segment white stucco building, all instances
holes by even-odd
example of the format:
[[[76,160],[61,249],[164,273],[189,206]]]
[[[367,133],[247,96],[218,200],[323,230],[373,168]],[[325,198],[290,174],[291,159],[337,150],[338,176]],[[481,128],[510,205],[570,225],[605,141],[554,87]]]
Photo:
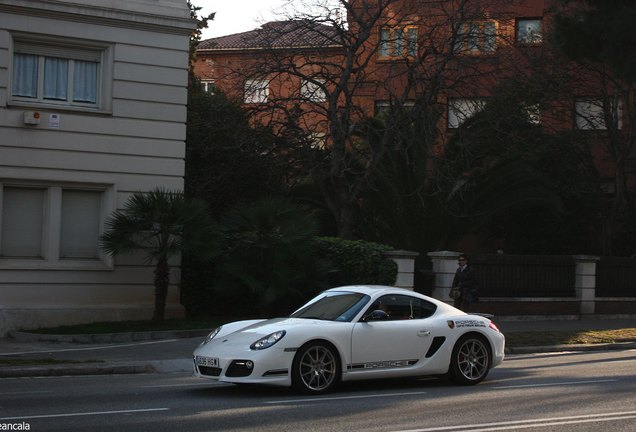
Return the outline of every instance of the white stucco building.
[[[174,190],[183,188],[189,35],[194,26],[186,0],[0,0],[0,337],[11,329],[105,320],[144,319],[151,317],[154,302],[153,271],[140,257],[118,257],[115,262],[101,253],[97,242],[106,218],[135,192],[161,187]],[[179,271],[174,271],[166,312],[168,317],[183,314],[178,292]]]

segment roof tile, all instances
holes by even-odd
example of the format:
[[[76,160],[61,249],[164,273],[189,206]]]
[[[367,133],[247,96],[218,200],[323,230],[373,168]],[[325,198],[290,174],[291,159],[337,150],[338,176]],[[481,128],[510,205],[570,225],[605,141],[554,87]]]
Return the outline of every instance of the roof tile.
[[[320,47],[340,45],[337,28],[305,20],[292,20],[288,21],[276,21],[267,23],[255,30],[204,40],[198,44],[197,50],[214,50],[272,48],[311,47]]]

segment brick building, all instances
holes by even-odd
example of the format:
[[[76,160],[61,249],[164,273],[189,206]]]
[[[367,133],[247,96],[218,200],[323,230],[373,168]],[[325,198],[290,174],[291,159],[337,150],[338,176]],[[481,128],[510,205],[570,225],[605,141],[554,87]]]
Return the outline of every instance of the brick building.
[[[430,131],[431,152],[439,155],[464,122],[482,109],[505,82],[513,91],[508,97],[523,107],[529,123],[550,131],[576,131],[582,144],[589,152],[603,189],[615,198],[630,193],[636,172],[630,139],[633,120],[632,86],[608,77],[603,68],[585,67],[569,62],[554,51],[550,37],[556,4],[553,0],[467,1],[396,0],[382,3],[372,0],[350,0],[345,24],[328,17],[317,24],[316,17],[290,22],[269,23],[254,31],[202,41],[198,48],[195,72],[205,85],[212,83],[243,102],[259,121],[274,124],[280,129],[292,124],[306,130],[308,136],[342,147],[351,146],[355,139],[346,134],[361,120],[398,109],[434,119]]]
[[[302,112],[307,114],[295,118],[301,123],[306,125],[306,129],[323,135],[327,132],[324,121],[315,108],[325,104],[327,99],[326,80],[319,65],[326,61],[340,62],[340,46],[336,29],[330,26],[300,21],[282,21],[268,23],[255,30],[202,41],[197,47],[194,71],[206,91],[213,91],[216,85],[231,98],[241,101],[254,117],[266,124],[279,125],[285,124],[291,115]]]

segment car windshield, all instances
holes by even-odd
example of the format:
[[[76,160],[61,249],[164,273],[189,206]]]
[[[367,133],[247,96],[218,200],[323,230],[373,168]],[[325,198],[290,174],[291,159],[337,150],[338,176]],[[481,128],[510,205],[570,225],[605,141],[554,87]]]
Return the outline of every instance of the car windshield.
[[[362,309],[370,300],[369,296],[361,293],[345,292],[328,292],[313,300],[291,315],[292,318],[306,318],[336,321],[350,322]]]

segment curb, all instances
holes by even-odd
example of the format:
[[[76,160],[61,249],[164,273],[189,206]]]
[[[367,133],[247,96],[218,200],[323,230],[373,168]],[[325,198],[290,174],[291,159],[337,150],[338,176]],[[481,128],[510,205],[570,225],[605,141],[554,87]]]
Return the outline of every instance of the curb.
[[[204,337],[211,331],[208,329],[194,329],[190,330],[166,331],[135,332],[96,334],[81,334],[71,335],[45,334],[13,331],[9,333],[9,337],[20,342],[45,342],[68,343],[90,344],[97,343],[113,343],[132,342],[173,339],[180,339],[198,337]]]
[[[4,367],[0,369],[0,378],[44,377],[96,375],[135,374],[160,373],[192,372],[192,360],[187,359],[160,360],[141,362],[124,362],[102,363],[97,362],[92,364],[72,364],[41,366],[26,366]]]
[[[636,349],[636,339],[612,343],[590,344],[578,344],[564,345],[542,346],[512,347],[505,347],[505,354],[534,354],[539,353],[562,352],[598,351],[617,350],[625,350]]]
[[[137,374],[154,372],[151,365],[143,363],[133,364],[119,364],[114,363],[110,364],[74,365],[35,366],[3,367],[0,371],[0,378],[42,377],[67,376],[100,375],[127,374]]]

